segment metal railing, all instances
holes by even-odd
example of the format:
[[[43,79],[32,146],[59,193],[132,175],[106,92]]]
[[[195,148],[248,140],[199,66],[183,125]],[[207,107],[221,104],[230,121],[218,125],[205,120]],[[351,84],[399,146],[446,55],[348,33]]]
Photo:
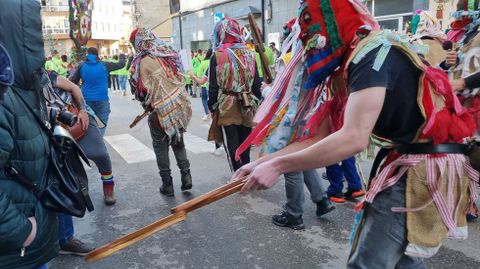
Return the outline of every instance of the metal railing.
[[[47,5],[42,7],[43,10],[49,12],[62,12],[69,11],[69,6],[67,5]]]

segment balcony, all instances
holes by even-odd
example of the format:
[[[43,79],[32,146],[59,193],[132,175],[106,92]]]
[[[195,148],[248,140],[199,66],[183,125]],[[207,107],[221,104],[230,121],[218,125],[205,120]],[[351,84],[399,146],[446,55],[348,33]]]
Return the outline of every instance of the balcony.
[[[70,30],[69,28],[44,28],[43,30],[43,34],[46,36],[52,34],[50,35],[65,34],[69,34]]]
[[[67,5],[60,5],[62,6],[56,5],[48,5],[46,6],[42,6],[42,10],[46,12],[68,12],[69,10],[69,6]]]

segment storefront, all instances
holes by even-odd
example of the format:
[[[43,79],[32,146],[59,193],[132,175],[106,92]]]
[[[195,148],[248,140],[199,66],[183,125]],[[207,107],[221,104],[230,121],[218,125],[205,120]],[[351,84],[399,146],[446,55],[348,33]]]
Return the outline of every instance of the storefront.
[[[407,23],[410,22],[414,13],[418,9],[429,9],[429,1],[427,0],[366,0],[365,3],[370,11],[376,18],[383,29],[388,29],[396,31],[405,32]]]

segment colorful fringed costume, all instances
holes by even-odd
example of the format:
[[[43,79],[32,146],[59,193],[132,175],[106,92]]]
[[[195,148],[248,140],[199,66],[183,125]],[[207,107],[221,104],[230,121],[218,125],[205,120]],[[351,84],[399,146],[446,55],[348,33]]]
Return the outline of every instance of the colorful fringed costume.
[[[416,29],[412,38],[412,40],[415,44],[427,46],[428,48],[428,53],[424,55],[427,61],[433,66],[437,66],[445,60],[446,56],[446,52],[443,48],[443,43],[447,37],[441,29],[441,25],[439,21],[431,14],[427,11],[422,11],[417,15],[418,19],[414,28]]]
[[[312,137],[321,124],[327,122],[332,134],[343,126],[343,116],[348,96],[346,82],[351,80],[349,68],[362,62],[367,55],[377,51],[371,68],[376,72],[381,70],[386,59],[392,50],[399,51],[402,58],[417,70],[410,77],[418,77],[418,89],[415,100],[397,100],[407,101],[418,107],[420,124],[410,140],[401,142],[384,135],[375,128],[371,139],[389,154],[379,173],[372,179],[364,203],[359,204],[359,209],[373,204],[377,195],[389,190],[400,181],[405,181],[406,187],[400,195],[405,197],[405,204],[399,204],[390,210],[406,213],[406,225],[398,229],[407,231],[408,247],[404,250],[406,255],[416,257],[429,257],[435,254],[445,237],[466,238],[466,221],[465,214],[477,197],[476,187],[479,175],[470,165],[464,151],[447,151],[440,154],[432,154],[418,148],[430,148],[451,143],[463,149],[462,144],[473,135],[475,124],[471,114],[464,109],[455,95],[444,72],[425,64],[418,54],[427,54],[423,47],[418,48],[410,43],[409,39],[387,31],[377,31],[378,25],[358,0],[301,0],[298,18],[301,30],[299,36],[304,47],[293,55],[291,61],[273,84],[270,101],[261,105],[269,108],[244,144],[259,145],[265,154],[277,151],[292,142]],[[353,240],[352,254],[358,248],[358,236]],[[363,219],[359,224],[357,235],[362,232]],[[405,145],[409,150],[400,150]]]
[[[451,76],[455,79],[465,78],[480,71],[480,36],[479,32],[480,20],[480,1],[469,0],[471,1],[460,1],[458,5],[459,10],[452,15],[457,19],[452,24],[452,29],[456,27],[461,27],[453,37],[451,41],[459,41],[456,45],[459,49],[458,55],[460,60],[458,65],[451,70]],[[459,97],[462,103],[469,111],[474,116],[477,127],[475,140],[479,141],[480,129],[478,128],[480,125],[480,88],[475,88],[471,89],[464,89],[459,92]],[[478,171],[480,163],[478,150],[470,156],[473,165]],[[469,211],[467,217],[470,219],[477,219],[479,216],[478,208],[476,207]]]
[[[151,112],[148,118],[148,122],[154,151],[156,156],[157,164],[163,184],[160,188],[160,193],[167,196],[173,196],[174,192],[170,166],[169,149],[173,150],[181,175],[181,191],[192,189],[192,178],[190,174],[190,163],[188,159],[183,136],[192,115],[191,105],[185,90],[185,81],[182,70],[179,54],[172,48],[159,39],[149,29],[139,29],[132,32],[130,40],[133,44],[136,51],[130,70],[132,74],[131,84],[137,99],[141,101],[144,108]]]
[[[259,98],[261,97],[260,88],[261,82],[258,76],[255,60],[255,54],[246,46],[242,36],[238,22],[229,18],[224,18],[215,25],[212,41],[214,53],[210,63],[209,90],[209,107],[213,114],[213,121],[210,129],[209,140],[214,140],[220,143],[223,142],[226,148],[232,170],[237,170],[241,165],[250,162],[249,153],[245,152],[242,156],[241,161],[237,161],[233,158],[234,154],[238,147],[250,133],[253,122],[253,117],[258,106]]]
[[[184,91],[185,81],[182,73],[182,67],[179,55],[174,49],[168,46],[154,35],[150,30],[144,29],[140,29],[133,34],[132,39],[137,52],[133,59],[131,67],[132,78],[131,79],[132,83],[135,87],[135,96],[141,101],[143,106],[152,109],[156,114],[160,125],[167,135],[169,140],[185,131],[192,115],[191,105],[186,92]]]

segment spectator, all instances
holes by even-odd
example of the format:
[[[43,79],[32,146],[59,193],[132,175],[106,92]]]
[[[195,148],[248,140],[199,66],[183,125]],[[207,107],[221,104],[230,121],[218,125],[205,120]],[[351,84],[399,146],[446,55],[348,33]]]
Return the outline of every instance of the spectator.
[[[45,63],[45,68],[48,72],[53,71],[64,77],[68,76],[67,75],[67,69],[63,62],[61,57],[60,56],[58,51],[53,49],[51,59]]]
[[[0,107],[0,232],[0,264],[2,269],[15,268],[46,268],[46,263],[55,257],[59,251],[57,232],[57,214],[44,208],[35,195],[5,175],[5,165],[10,164],[34,184],[43,186],[48,182],[45,174],[49,161],[47,156],[50,149],[50,140],[28,109],[18,97],[22,96],[39,117],[46,118],[46,105],[41,96],[43,87],[49,82],[43,71],[44,61],[44,46],[42,32],[42,23],[40,13],[40,2],[35,0],[1,0],[0,5],[0,41],[10,54],[13,64],[15,79],[13,85],[8,88],[4,103]]]
[[[66,101],[70,103],[74,103],[76,107],[80,110],[78,117],[82,127],[87,132],[77,141],[87,157],[95,163],[100,174],[100,178],[103,184],[104,202],[107,206],[115,204],[116,200],[114,196],[114,179],[112,165],[110,157],[104,141],[103,140],[93,111],[89,106],[84,104],[85,103],[80,89],[75,84],[64,78],[56,75],[55,73],[50,73],[50,77],[53,85],[59,95]]]
[[[339,164],[337,163],[326,167],[326,175],[330,185],[327,190],[327,194],[330,200],[335,203],[344,203],[346,198],[350,200],[363,196],[366,193],[363,189],[360,177],[356,168],[355,161],[355,157],[351,157],[344,160]],[[344,176],[348,183],[348,189],[346,193],[343,193],[344,183],[343,185],[343,180]]]
[[[193,73],[190,75],[193,80],[199,85],[201,86],[201,94],[202,104],[204,109],[205,115],[202,119],[203,121],[207,121],[211,118],[210,113],[208,107],[208,74],[210,63],[210,59],[212,55],[212,49],[208,49],[206,53],[206,57],[205,58],[200,64],[195,75]]]
[[[110,75],[111,85],[111,89],[114,91],[118,91],[120,90],[119,83],[119,71],[122,69],[120,69],[112,71],[108,74]],[[118,55],[114,55],[111,61],[109,61],[113,63],[117,63],[119,62],[118,57]]]
[[[126,96],[127,82],[128,78],[129,80],[130,73],[127,67],[128,66],[128,62],[123,68],[118,71],[119,86],[121,91],[122,91],[123,96]]]
[[[100,128],[101,135],[104,136],[107,125],[108,125],[109,115],[111,111],[110,106],[108,92],[108,80],[109,72],[123,68],[126,64],[124,55],[120,55],[119,62],[117,63],[99,61],[98,56],[98,50],[91,46],[87,51],[87,60],[79,65],[79,66],[71,78],[71,81],[77,84],[82,80],[82,93],[86,102],[89,106],[103,123],[105,127]]]
[[[281,52],[277,49],[275,44],[274,42],[270,42],[269,45],[269,47],[273,53],[274,53],[276,58],[278,58],[280,56]]]

